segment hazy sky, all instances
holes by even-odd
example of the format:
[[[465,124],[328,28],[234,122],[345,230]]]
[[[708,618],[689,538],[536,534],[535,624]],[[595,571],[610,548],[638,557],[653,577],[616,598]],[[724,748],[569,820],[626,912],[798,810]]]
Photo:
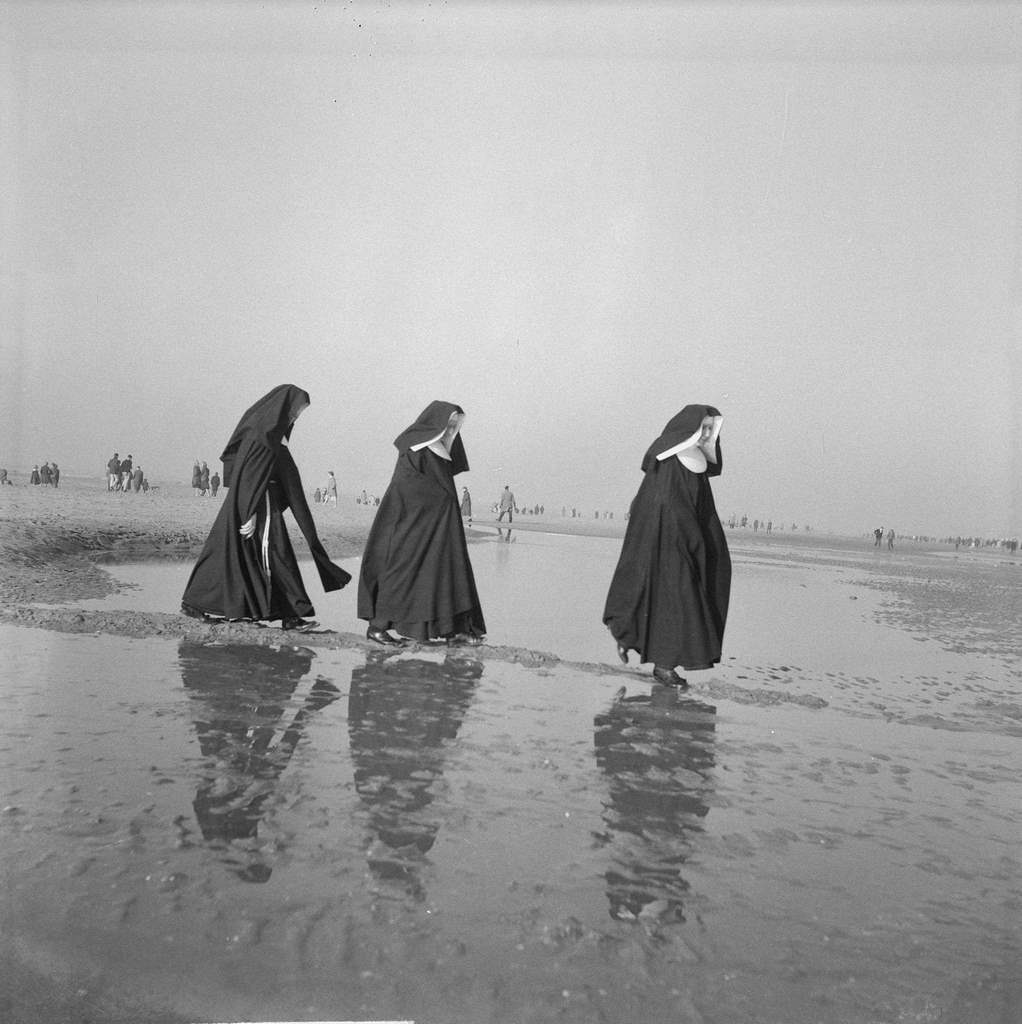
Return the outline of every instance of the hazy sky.
[[[1017,4],[594,4],[26,3],[0,5],[0,236],[3,245],[0,464],[21,471],[49,458],[69,474],[100,474],[113,451],[132,453],[154,482],[188,478],[193,457],[214,463],[241,411],[276,383],[297,383],[313,397],[292,441],[309,488],[334,468],[343,487],[383,491],[394,465],[393,438],[435,397],[463,405],[470,473],[458,480],[488,504],[508,481],[522,502],[624,510],[640,481],[640,456],[668,419],[691,401],[720,407],[725,470],[715,488],[719,511],[849,531],[1022,533],[1020,318],[1022,10]]]

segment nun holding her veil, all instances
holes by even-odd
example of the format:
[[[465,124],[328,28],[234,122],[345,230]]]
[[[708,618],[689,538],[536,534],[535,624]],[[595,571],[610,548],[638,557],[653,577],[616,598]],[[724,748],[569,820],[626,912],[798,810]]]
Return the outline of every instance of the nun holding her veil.
[[[677,665],[691,671],[710,668],[720,660],[730,592],[731,562],[725,535],[716,510],[709,479],[721,473],[723,463],[719,437],[722,418],[716,407],[690,404],[670,420],[642,459],[643,480],[633,501],[619,560],[608,592],[603,619],[616,641],[619,658],[627,664],[629,652],[635,650],[643,663],[653,663],[655,681],[685,689],[688,682],[675,671]]]
[[[474,579],[454,477],[469,468],[460,432],[465,414],[459,405],[435,400],[393,441],[398,453],[392,479],[380,503],[364,550],[358,593],[358,617],[368,621],[367,638],[382,645],[399,646],[408,640],[475,646],[481,644],[486,628]]]

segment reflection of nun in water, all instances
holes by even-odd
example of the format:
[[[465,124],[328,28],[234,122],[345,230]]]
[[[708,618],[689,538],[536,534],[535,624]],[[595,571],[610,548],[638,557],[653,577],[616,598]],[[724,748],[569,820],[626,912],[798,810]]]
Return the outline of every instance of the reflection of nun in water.
[[[420,872],[442,823],[442,812],[433,806],[442,777],[447,746],[455,739],[483,670],[479,661],[449,657],[441,664],[422,659],[388,660],[384,652],[371,652],[364,667],[353,670],[348,705],[349,740],[356,789],[366,808],[371,836],[367,854],[369,868],[377,879],[394,883],[404,892],[418,899],[425,898]]]
[[[205,840],[218,848],[229,851],[232,840],[254,839],[275,783],[291,759],[309,716],[338,698],[340,692],[322,677],[315,681],[301,708],[288,707],[298,684],[310,672],[314,655],[306,649],[287,647],[278,650],[261,646],[205,645],[182,640],[178,650],[183,684],[195,702],[192,707],[201,752],[206,760],[192,806]],[[241,860],[241,854],[233,850],[224,860],[243,881],[266,882],[272,870],[256,853],[254,860]]]
[[[206,613],[234,619],[281,620],[284,629],[302,629],[316,625],[303,619],[314,614],[282,516],[288,508],[305,537],[326,593],[349,583],[350,574],[330,561],[317,532],[296,465],[287,446],[296,419],[309,405],[309,394],[293,385],[280,385],[261,398],[243,414],[221,457],[224,467],[223,486],[229,489],[183,594],[182,611],[195,617]]]
[[[599,837],[607,844],[612,864],[605,874],[611,916],[618,920],[681,921],[689,885],[680,872],[703,828],[702,820],[710,810],[706,799],[712,787],[713,751],[716,708],[679,697],[677,690],[656,686],[652,694],[617,700],[593,721],[597,763],[608,778],[609,795],[602,815],[607,830]]]

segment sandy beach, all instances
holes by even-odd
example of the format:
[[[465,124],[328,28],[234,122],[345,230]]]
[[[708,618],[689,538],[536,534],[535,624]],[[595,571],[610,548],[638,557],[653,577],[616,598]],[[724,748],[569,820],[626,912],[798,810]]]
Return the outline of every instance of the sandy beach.
[[[413,648],[386,658],[363,638],[346,592],[328,630],[298,637],[254,624],[212,625],[181,616],[173,600],[218,508],[183,489],[121,496],[73,479],[59,489],[7,488],[0,495],[1,634],[6,648],[0,736],[1,1017],[12,1022],[277,1020],[600,1021],[898,1024],[1006,1024],[1017,1020],[1022,817],[1016,795],[1022,700],[1019,695],[1019,562],[1001,554],[902,544],[890,557],[853,538],[728,536],[736,566],[725,663],[694,678],[688,695],[654,687],[640,667],[618,665],[599,625],[599,605],[624,523],[516,520],[513,538],[477,521],[471,548],[493,635],[471,654]],[[357,559],[373,513],[342,493],[340,505],[313,508],[326,549],[337,559]]]

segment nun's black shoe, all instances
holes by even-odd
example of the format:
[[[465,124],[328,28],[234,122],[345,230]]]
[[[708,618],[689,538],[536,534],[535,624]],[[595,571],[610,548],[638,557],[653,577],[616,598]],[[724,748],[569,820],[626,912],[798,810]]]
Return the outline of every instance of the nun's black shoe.
[[[386,630],[375,628],[370,626],[367,630],[366,637],[370,640],[382,645],[397,646],[404,646],[405,641],[393,636]]]
[[[618,643],[617,647],[617,651],[620,661],[624,664],[628,664],[628,651],[625,647]]]
[[[687,689],[688,685],[687,681],[676,673],[673,668],[666,668],[659,666],[655,666],[653,670],[653,676],[656,681],[664,685],[672,686],[681,689]]]
[[[308,632],[317,628],[320,624],[316,621],[311,619],[307,620],[300,617],[291,617],[282,619],[281,628],[286,631],[303,632]]]
[[[181,613],[194,619],[205,620],[209,617],[204,612],[184,602],[181,605]]]

